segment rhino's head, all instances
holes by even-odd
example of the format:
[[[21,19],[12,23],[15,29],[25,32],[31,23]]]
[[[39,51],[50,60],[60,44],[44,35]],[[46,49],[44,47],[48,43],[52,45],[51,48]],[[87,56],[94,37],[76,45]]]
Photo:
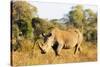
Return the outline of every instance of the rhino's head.
[[[48,52],[53,44],[54,40],[54,38],[51,33],[50,33],[46,35],[42,33],[42,35],[44,38],[44,43],[43,44],[39,44],[39,46],[41,50],[42,53],[44,53]]]

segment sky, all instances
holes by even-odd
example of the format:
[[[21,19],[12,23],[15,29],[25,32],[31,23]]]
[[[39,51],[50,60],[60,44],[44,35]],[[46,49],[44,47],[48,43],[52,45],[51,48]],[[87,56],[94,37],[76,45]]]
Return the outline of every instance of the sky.
[[[78,5],[76,4],[61,3],[55,3],[41,2],[37,2],[29,1],[30,4],[36,7],[37,7],[38,11],[38,15],[40,18],[51,19],[58,19],[63,17],[64,15],[65,14],[66,14],[71,10],[72,6]],[[97,6],[93,5],[83,5],[83,9],[85,9],[89,8],[93,10],[95,12],[97,12]]]

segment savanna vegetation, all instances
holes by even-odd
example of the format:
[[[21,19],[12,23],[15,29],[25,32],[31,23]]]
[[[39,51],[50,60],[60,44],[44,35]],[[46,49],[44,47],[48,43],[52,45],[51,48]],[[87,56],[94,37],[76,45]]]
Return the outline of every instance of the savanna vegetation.
[[[98,60],[97,59],[97,13],[90,9],[83,9],[84,6],[83,5],[79,5],[73,6],[69,13],[66,13],[63,17],[59,19],[55,19],[55,18],[50,20],[42,18],[41,19],[38,15],[38,10],[36,6],[34,4],[34,6],[25,1],[12,1],[11,4],[11,30],[12,28],[11,35],[11,65],[17,66],[18,65],[26,65],[43,64],[53,64],[62,63],[77,62],[94,61]],[[69,50],[63,49],[61,52],[62,55],[60,56],[55,56],[54,52],[52,49],[49,53],[45,54],[41,54],[41,52],[38,46],[38,44],[42,44],[43,42],[43,37],[41,35],[42,33],[46,33],[47,34],[53,27],[57,27],[64,30],[68,28],[78,28],[82,33],[84,38],[81,47],[82,47],[82,51],[76,55],[73,54],[73,49],[67,49]]]

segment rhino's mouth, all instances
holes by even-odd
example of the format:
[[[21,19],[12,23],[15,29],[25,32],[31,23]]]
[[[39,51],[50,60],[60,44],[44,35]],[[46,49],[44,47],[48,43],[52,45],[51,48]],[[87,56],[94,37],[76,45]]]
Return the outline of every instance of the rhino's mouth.
[[[46,52],[42,50],[41,53],[43,54],[47,53]]]
[[[47,52],[43,49],[43,45],[40,45],[39,43],[39,47],[40,49],[42,54],[45,54]]]

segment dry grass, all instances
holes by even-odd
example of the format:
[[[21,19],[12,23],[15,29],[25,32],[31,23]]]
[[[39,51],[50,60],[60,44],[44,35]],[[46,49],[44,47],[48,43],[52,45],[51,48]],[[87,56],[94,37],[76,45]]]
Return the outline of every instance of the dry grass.
[[[76,54],[76,55],[73,54],[74,50],[72,49],[63,49],[61,52],[61,56],[55,56],[55,54],[53,50],[52,49],[49,53],[45,54],[41,54],[41,52],[37,45],[37,43],[34,49],[29,49],[29,44],[30,45],[33,45],[33,43],[26,41],[25,41],[21,44],[26,45],[28,45],[28,46],[24,46],[23,51],[17,52],[19,51],[12,52],[12,62],[14,66],[29,65],[44,64],[52,64],[65,63],[80,62],[81,62],[96,61],[97,59],[97,48],[96,44],[89,42],[83,42],[82,46],[80,47],[82,47],[82,51],[81,52]]]

